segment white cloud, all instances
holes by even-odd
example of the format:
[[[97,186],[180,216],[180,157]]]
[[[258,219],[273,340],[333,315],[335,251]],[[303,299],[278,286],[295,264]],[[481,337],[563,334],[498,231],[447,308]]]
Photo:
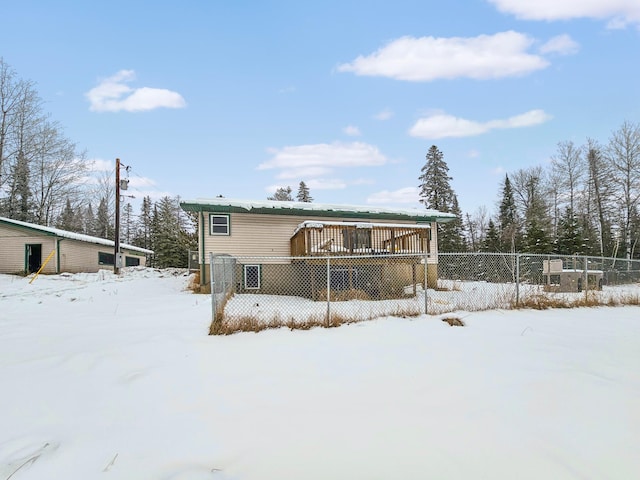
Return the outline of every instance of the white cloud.
[[[122,111],[135,112],[152,110],[158,108],[182,108],[186,106],[185,100],[179,93],[164,89],[146,87],[136,88],[131,88],[127,84],[135,79],[135,72],[131,70],[122,70],[114,75],[101,81],[98,85],[84,95],[90,100],[90,110],[100,112],[104,111],[115,112]]]
[[[375,146],[360,142],[345,143],[341,142],[290,146],[268,149],[272,156],[269,160],[260,164],[257,170],[278,170],[277,176],[278,184],[266,187],[266,191],[271,194],[278,188],[289,185],[293,188],[303,179],[311,190],[335,190],[347,188],[348,185],[358,185],[372,182],[363,179],[349,180],[334,177],[336,170],[342,168],[363,168],[383,165],[390,162]]]
[[[538,20],[565,20],[575,18],[590,18],[608,20],[609,28],[623,28],[630,24],[640,24],[640,2],[636,0],[488,0],[502,12],[512,14],[521,19]]]
[[[335,142],[330,144],[324,143],[293,146],[288,146],[281,148],[268,150],[272,155],[271,159],[258,165],[258,170],[275,169],[293,169],[313,167],[338,168],[343,167],[363,167],[384,165],[388,160],[375,146],[360,142],[345,143]]]
[[[532,110],[522,114],[501,120],[493,120],[485,122],[480,122],[456,117],[443,113],[435,113],[429,116],[419,119],[409,131],[411,136],[429,139],[435,139],[451,137],[467,137],[483,134],[495,129],[506,129],[526,127],[541,124],[553,118],[542,110]]]
[[[393,117],[394,113],[390,110],[388,109],[384,109],[373,116],[373,118],[380,121],[384,121],[389,119]]]
[[[343,131],[346,135],[351,136],[360,136],[361,132],[360,130],[357,126],[349,125],[343,129]]]
[[[352,72],[358,75],[388,77],[400,80],[413,81],[428,81],[463,77],[477,79],[489,79],[524,75],[547,67],[549,63],[544,57],[527,52],[534,43],[534,39],[524,34],[512,30],[491,35],[482,35],[475,37],[453,37],[447,38],[425,37],[417,38],[406,36],[393,41],[370,55],[357,57],[353,62],[339,65],[337,71]]]
[[[568,34],[564,34],[552,38],[541,46],[539,50],[541,54],[557,53],[555,54],[566,55],[578,53],[580,47],[578,43],[573,40]]]
[[[366,202],[372,204],[411,204],[419,202],[419,189],[416,187],[406,187],[393,191],[385,190],[372,194],[367,198]]]

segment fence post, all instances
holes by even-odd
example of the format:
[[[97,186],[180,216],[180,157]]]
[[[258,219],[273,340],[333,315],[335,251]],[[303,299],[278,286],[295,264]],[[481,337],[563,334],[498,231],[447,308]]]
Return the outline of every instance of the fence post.
[[[520,280],[520,255],[518,252],[516,255],[516,302],[515,300],[516,306],[516,308],[519,304],[520,298],[519,300]]]
[[[428,293],[427,295],[428,289],[428,267],[427,263],[428,257],[428,253],[429,252],[425,251],[424,258],[424,311],[425,315],[428,314]]]
[[[584,255],[584,280],[585,300],[585,304],[588,299],[588,257]]]
[[[211,251],[209,255],[210,267],[210,287],[211,293],[212,315],[212,321],[216,321],[216,302],[214,284],[214,255]]]
[[[327,275],[326,282],[327,287],[326,289],[327,301],[327,305],[326,322],[328,328],[330,325],[330,320],[331,310],[330,303],[331,287],[330,282],[331,284],[330,269],[330,257],[327,257],[327,266],[326,275]]]
[[[222,257],[222,296],[223,302],[226,297],[226,257]]]

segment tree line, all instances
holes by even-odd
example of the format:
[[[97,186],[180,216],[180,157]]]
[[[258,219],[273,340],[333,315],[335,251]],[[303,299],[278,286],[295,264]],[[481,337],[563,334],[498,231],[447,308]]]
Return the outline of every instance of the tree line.
[[[33,82],[21,79],[9,65],[0,57],[0,216],[18,220],[108,239],[114,239],[115,197],[114,171],[107,171],[99,175],[91,171],[85,152],[64,135],[62,127],[47,114]],[[197,248],[193,219],[180,208],[178,198],[164,197],[155,202],[145,196],[139,214],[135,214],[130,203],[124,204],[121,217],[121,242],[156,251],[149,264],[161,267],[186,267],[188,263],[187,250]]]
[[[559,142],[549,164],[521,169],[507,173],[500,183],[495,213],[490,214],[485,205],[472,212],[462,214],[443,153],[434,145],[430,147],[418,178],[420,202],[427,208],[455,214],[455,221],[438,225],[440,251],[446,252],[517,252],[598,255],[626,258],[640,258],[640,125],[625,121],[604,144],[588,138],[583,146],[569,141]],[[97,175],[91,171],[85,152],[64,135],[63,128],[43,111],[43,104],[33,83],[19,78],[14,70],[0,58],[0,216],[105,238],[113,238],[115,199],[113,171]],[[146,196],[137,215],[129,203],[124,204],[121,217],[121,241],[157,252],[151,262],[159,267],[188,265],[187,250],[198,248],[194,232],[195,219],[180,209],[178,198],[165,197],[155,202]],[[308,186],[301,180],[294,200],[302,202],[313,202]],[[294,201],[291,186],[278,188],[270,200]]]
[[[496,214],[490,215],[484,205],[472,213],[461,214],[458,204],[457,197],[450,185],[451,178],[442,154],[435,145],[429,149],[420,179],[420,198],[425,207],[456,214],[456,220],[439,226],[440,249],[444,252],[463,252],[467,251],[553,253],[568,255],[593,255],[624,258],[640,258],[640,125],[626,121],[613,132],[605,145],[588,138],[583,146],[570,141],[560,141],[547,166],[538,166],[520,169],[506,174],[500,185]]]

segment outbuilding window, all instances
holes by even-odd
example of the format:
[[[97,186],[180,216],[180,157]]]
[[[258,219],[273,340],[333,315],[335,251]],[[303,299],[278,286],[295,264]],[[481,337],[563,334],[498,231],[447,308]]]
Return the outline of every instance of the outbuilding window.
[[[115,258],[114,253],[110,253],[100,252],[98,254],[98,261],[99,265],[114,265],[114,262]]]
[[[140,258],[138,257],[125,256],[125,266],[128,267],[135,266],[139,266],[140,264]]]
[[[210,214],[210,235],[230,235],[230,219],[229,215],[219,214]]]

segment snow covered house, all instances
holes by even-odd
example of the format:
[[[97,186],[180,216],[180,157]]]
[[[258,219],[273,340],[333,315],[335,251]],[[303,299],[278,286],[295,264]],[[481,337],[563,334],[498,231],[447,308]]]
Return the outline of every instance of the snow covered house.
[[[283,292],[284,277],[295,278],[295,272],[266,268],[270,264],[325,265],[324,257],[331,256],[350,258],[361,256],[367,264],[379,264],[392,253],[412,255],[414,266],[427,259],[429,285],[437,279],[437,224],[454,220],[454,215],[431,210],[405,209],[391,209],[378,207],[278,201],[252,201],[215,198],[182,201],[181,206],[185,211],[198,213],[198,252],[202,285],[209,284],[209,253],[224,254],[234,258],[252,257],[251,271],[236,275],[236,291],[252,290],[267,293]],[[261,279],[256,283],[249,285],[250,280]],[[309,277],[308,269],[302,278]]]
[[[0,216],[0,273],[29,273],[37,271],[47,259],[51,256],[42,271],[43,273],[80,272],[93,272],[114,267],[114,241],[6,218]],[[153,251],[121,243],[122,266],[145,266],[146,256],[153,254]]]

